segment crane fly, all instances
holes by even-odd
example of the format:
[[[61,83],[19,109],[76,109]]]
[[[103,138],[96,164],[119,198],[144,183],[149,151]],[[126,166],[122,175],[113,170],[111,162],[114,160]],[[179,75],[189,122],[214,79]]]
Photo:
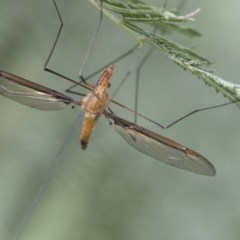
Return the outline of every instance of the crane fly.
[[[69,105],[72,105],[81,107],[84,113],[84,118],[80,138],[82,149],[86,149],[93,129],[99,117],[103,115],[114,123],[115,129],[129,145],[141,152],[155,159],[172,166],[202,175],[213,176],[217,173],[214,167],[205,157],[185,146],[156,133],[124,119],[114,114],[108,106],[109,102],[113,100],[107,95],[107,90],[110,85],[110,80],[115,67],[112,65],[104,70],[96,85],[91,87],[90,92],[80,100],[77,100],[59,92],[22,78],[18,76],[0,70],[0,94],[8,98],[28,106],[41,110],[58,110],[63,109]]]

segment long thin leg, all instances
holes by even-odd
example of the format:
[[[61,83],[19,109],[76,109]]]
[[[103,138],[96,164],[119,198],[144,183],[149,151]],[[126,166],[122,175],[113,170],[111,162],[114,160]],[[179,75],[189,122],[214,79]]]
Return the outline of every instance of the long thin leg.
[[[138,99],[139,95],[140,81],[141,76],[141,71],[143,67],[150,57],[154,51],[154,49],[152,46],[145,55],[142,60],[139,64],[139,65],[136,70],[136,76],[135,91],[134,108],[135,113],[134,116],[134,123],[137,123],[137,116],[139,115],[135,114],[138,112],[138,104],[139,100]],[[179,11],[184,8],[184,7],[187,3],[187,1],[185,0],[181,0],[177,8]],[[163,4],[163,9],[166,9],[168,2],[168,0],[166,0]],[[157,30],[156,28],[152,31],[154,32]],[[165,34],[163,33],[162,33],[163,35]]]
[[[74,123],[72,127],[65,138],[64,141],[55,158],[45,177],[39,189],[35,195],[32,202],[31,203],[27,210],[24,218],[17,232],[16,236],[16,240],[19,240],[30,218],[38,203],[41,196],[45,190],[48,183],[52,175],[55,170],[57,165],[62,158],[63,154],[67,147],[70,139],[77,125],[82,117],[82,114],[80,114]],[[63,75],[58,73],[55,71],[48,68],[47,66],[50,60],[55,49],[63,27],[63,22],[55,0],[53,0],[54,5],[58,15],[60,21],[60,25],[56,38],[50,51],[50,53],[44,65],[44,70],[51,73],[63,78],[69,81],[74,83],[91,90],[92,86],[87,84],[79,83]],[[99,29],[99,25],[98,23],[98,27]],[[86,56],[85,59],[87,59]]]
[[[79,74],[77,75],[79,75],[79,79],[83,81],[82,82],[86,83],[85,78],[83,76],[83,72],[89,58],[91,51],[92,51],[97,38],[97,36],[99,32],[103,19],[103,15],[102,10],[103,4],[101,0],[100,2],[100,10],[101,8],[100,12],[98,24],[96,29],[91,40],[91,41],[85,54],[81,65],[80,68]]]
[[[84,83],[76,81],[68,77],[49,68],[48,69],[48,65],[54,52],[57,45],[57,43],[61,34],[64,23],[63,22],[60,12],[56,3],[55,0],[53,0],[54,5],[59,19],[60,25],[58,30],[57,35],[55,39],[52,47],[46,61],[44,65],[44,70],[58,76],[71,82],[82,87],[86,88],[90,90],[93,89],[93,86],[84,82]],[[99,31],[100,23],[98,23],[97,30],[95,34],[94,35]],[[86,55],[89,54],[90,50],[91,50],[89,46],[87,53],[86,54]],[[100,19],[102,19],[102,14],[100,10]],[[84,60],[86,62],[87,57],[85,55]],[[86,64],[85,62],[84,64]]]
[[[166,129],[169,128],[182,120],[188,117],[189,116],[193,115],[199,112],[201,112],[207,110],[213,109],[225,106],[230,105],[237,102],[238,101],[232,101],[234,102],[229,102],[221,104],[208,107],[199,109],[197,109],[179,118],[166,126],[165,127]]]
[[[110,62],[106,64],[102,67],[92,73],[86,77],[84,77],[84,82],[91,78],[97,74],[103,71],[103,69],[111,65],[112,64],[116,63],[120,61],[133,53],[138,49],[139,45],[140,44],[136,44],[124,53],[119,56]],[[74,84],[65,90],[66,92],[78,95],[78,93],[76,91],[72,90],[80,84]],[[81,80],[77,83],[79,83],[83,80]]]
[[[229,102],[221,104],[208,107],[199,109],[197,109],[181,117],[176,120],[165,126],[159,123],[158,122],[151,119],[140,113],[136,112],[133,110],[124,105],[120,104],[120,103],[113,100],[110,101],[112,102],[118,106],[119,106],[133,113],[139,117],[140,117],[147,120],[148,121],[158,126],[163,129],[167,129],[171,127],[182,120],[188,117],[189,116],[193,115],[199,112],[201,112],[207,110],[218,108],[229,105],[236,103],[238,101]]]
[[[138,98],[139,96],[140,80],[141,70],[143,66],[147,61],[150,57],[154,51],[154,49],[152,46],[145,55],[142,60],[138,66],[136,70],[136,75],[135,88],[135,92],[134,107],[135,113],[139,112],[138,111],[138,100],[139,102]],[[137,123],[137,115],[138,114],[134,114],[134,123]]]
[[[95,87],[92,85],[87,83],[86,80],[90,78],[96,74],[100,72],[105,68],[111,64],[119,61],[131,54],[138,48],[139,44],[135,45],[123,54],[116,58],[110,63],[106,64],[101,68],[97,70],[93,73],[86,77],[83,77],[83,72],[87,62],[90,54],[94,46],[99,31],[102,23],[103,17],[102,11],[100,11],[99,19],[97,27],[93,35],[92,39],[88,48],[84,56],[83,61],[80,68],[79,75],[80,81],[76,81],[68,77],[49,68],[48,69],[48,65],[57,45],[57,43],[61,34],[62,30],[64,24],[59,10],[55,0],[53,0],[54,5],[59,19],[60,25],[55,39],[52,47],[46,61],[44,65],[44,70],[58,76],[67,80],[73,83],[74,84],[65,91],[71,93],[76,94],[76,92],[71,90],[77,86],[79,86],[89,89],[87,90],[91,90]],[[100,8],[102,8],[102,1],[100,1]]]
[[[82,113],[80,113],[73,124],[71,128],[64,139],[64,142],[62,143],[60,148],[53,161],[44,178],[42,183],[38,190],[34,196],[32,201],[30,205],[27,210],[23,220],[17,232],[15,240],[20,240],[20,239],[25,228],[29,221],[30,217],[31,217],[33,212],[38,204],[42,194],[43,194],[46,189],[47,185],[53,174],[58,164],[62,159],[64,153],[69,144],[70,140],[72,136],[79,124],[83,116]]]

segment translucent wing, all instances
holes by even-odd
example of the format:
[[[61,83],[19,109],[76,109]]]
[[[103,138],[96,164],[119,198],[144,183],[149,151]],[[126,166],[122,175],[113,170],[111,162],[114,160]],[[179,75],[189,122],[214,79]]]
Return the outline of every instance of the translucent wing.
[[[205,158],[196,152],[184,146],[169,139],[151,131],[141,127],[133,123],[127,121],[116,116],[112,114],[107,114],[107,116],[113,119],[115,124],[115,128],[118,133],[133,147],[143,153],[166,164],[202,175],[213,176],[217,173],[213,165]]]
[[[37,109],[44,110],[57,110],[65,108],[70,103],[76,104],[80,104],[79,102],[65,95],[53,90],[40,85],[19,77],[10,73],[5,72],[0,70],[0,94],[4,96],[20,103]]]

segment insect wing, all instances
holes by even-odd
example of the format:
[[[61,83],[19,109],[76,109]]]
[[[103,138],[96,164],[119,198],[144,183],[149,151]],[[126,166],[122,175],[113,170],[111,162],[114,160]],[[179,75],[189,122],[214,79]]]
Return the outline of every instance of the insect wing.
[[[115,128],[118,133],[133,147],[139,151],[155,159],[172,166],[202,175],[213,176],[217,173],[213,165],[205,158],[196,152],[188,148],[169,139],[137,125],[115,116],[110,117],[114,120],[115,124]]]
[[[0,70],[0,94],[8,98],[18,102],[25,105],[38,109],[43,110],[59,110],[65,108],[69,103],[79,104],[79,102],[61,93],[45,87],[12,74]]]

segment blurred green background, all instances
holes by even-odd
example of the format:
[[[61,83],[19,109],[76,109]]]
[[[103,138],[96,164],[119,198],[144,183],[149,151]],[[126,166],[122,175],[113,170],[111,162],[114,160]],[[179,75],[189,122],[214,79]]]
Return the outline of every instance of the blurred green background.
[[[21,239],[50,240],[73,240],[144,239],[212,240],[239,239],[240,209],[240,190],[239,186],[240,174],[240,150],[239,146],[240,130],[238,126],[240,118],[239,109],[235,106],[229,106],[224,108],[203,112],[190,117],[168,130],[163,131],[140,119],[141,124],[190,147],[201,153],[216,166],[217,175],[212,178],[196,175],[160,163],[136,151],[126,144],[104,118],[100,119],[86,151],[81,150],[79,140],[80,125],[72,138],[45,191],[25,228]],[[4,98],[0,96],[0,239],[14,239],[29,206],[40,186],[67,133],[79,112],[70,108],[63,111],[53,112],[44,112],[29,108]],[[0,68],[62,92],[70,84],[42,70],[56,33],[59,24],[52,1],[22,0],[0,0]],[[195,109],[222,103],[228,101],[192,75],[182,70],[156,50],[142,71],[139,108],[140,112],[161,123],[166,124]],[[194,45],[196,50],[213,62],[212,69],[216,70],[217,75],[235,83],[239,82],[239,50],[240,34],[238,25],[239,19],[239,3],[235,1],[189,1],[182,14],[187,13],[199,7],[203,8],[195,21],[190,25],[197,28],[205,35],[199,39],[187,39],[177,36],[171,37],[190,47]],[[88,1],[72,0],[67,1],[57,0],[65,25],[60,41],[49,66],[59,72],[76,79],[82,59],[98,20],[98,12]],[[106,63],[125,51],[135,44],[135,39],[105,18],[95,47],[85,70],[85,75]],[[140,49],[137,53],[116,65],[110,92],[114,90],[129,69],[144,52]],[[134,73],[133,73],[115,99],[133,108],[134,88]],[[114,108],[120,116],[132,120],[133,116],[127,112]],[[177,7],[180,1],[169,1],[169,8]],[[162,6],[163,1],[151,0],[157,6]]]

